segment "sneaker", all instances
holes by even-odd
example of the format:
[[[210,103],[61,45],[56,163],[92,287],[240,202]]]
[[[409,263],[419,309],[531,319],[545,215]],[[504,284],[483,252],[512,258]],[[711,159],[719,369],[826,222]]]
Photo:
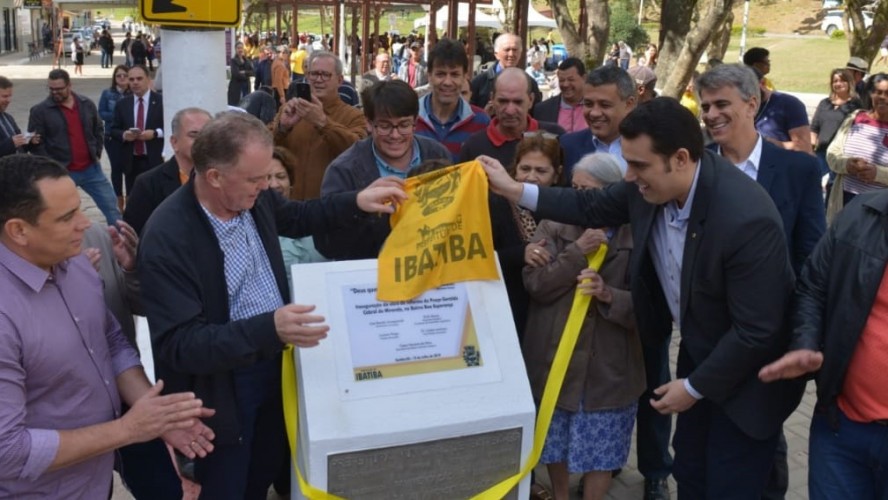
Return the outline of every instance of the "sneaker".
[[[665,477],[661,479],[646,479],[644,483],[644,500],[670,500],[670,495],[668,485],[668,481]]]

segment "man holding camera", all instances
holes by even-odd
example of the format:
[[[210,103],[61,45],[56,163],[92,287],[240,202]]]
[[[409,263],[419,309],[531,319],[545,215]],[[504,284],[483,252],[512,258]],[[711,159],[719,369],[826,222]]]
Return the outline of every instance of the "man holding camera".
[[[335,54],[325,51],[313,51],[309,59],[306,73],[307,83],[296,87],[297,95],[282,106],[272,125],[275,145],[286,147],[297,159],[297,170],[294,174],[292,197],[299,200],[319,198],[320,188],[326,167],[340,154],[357,141],[367,136],[367,123],[360,110],[344,103],[339,97],[338,88],[343,80],[343,65]]]

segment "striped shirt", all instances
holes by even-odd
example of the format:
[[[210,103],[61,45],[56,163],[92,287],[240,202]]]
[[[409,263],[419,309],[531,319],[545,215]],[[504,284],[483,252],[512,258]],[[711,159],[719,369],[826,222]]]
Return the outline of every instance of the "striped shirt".
[[[888,123],[877,121],[864,112],[857,114],[852,125],[849,129],[845,141],[843,155],[850,158],[862,158],[872,163],[884,166],[888,165]],[[868,183],[848,174],[844,179],[844,190],[848,192],[858,194],[877,190],[888,187],[880,183]]]

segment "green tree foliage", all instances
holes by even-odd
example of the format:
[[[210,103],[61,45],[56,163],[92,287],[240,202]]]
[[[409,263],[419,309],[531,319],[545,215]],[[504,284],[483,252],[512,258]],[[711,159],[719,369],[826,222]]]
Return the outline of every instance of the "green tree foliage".
[[[627,43],[634,50],[643,46],[648,43],[650,39],[646,31],[637,22],[637,12],[634,6],[634,2],[623,0],[618,0],[611,3],[610,10],[610,18],[609,45],[617,42],[621,40]]]

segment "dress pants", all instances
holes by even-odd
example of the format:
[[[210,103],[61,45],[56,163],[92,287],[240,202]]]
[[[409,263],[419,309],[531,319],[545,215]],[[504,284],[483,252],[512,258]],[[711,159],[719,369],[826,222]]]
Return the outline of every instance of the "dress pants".
[[[128,172],[125,173],[125,181],[127,197],[131,194],[136,178],[143,173],[149,170],[156,165],[150,165],[148,159],[148,155],[133,155],[131,165]]]
[[[672,474],[678,485],[678,500],[743,500],[760,499],[764,492],[773,463],[778,440],[779,432],[764,440],[754,439],[743,432],[724,412],[719,406],[704,398],[698,401],[688,410],[678,415],[673,443],[675,454]],[[692,371],[691,361],[685,351],[680,348],[677,373],[680,378]]]
[[[195,476],[201,487],[200,500],[225,500],[264,499],[271,484],[279,475],[289,456],[289,447],[284,426],[281,387],[281,361],[279,356],[274,359],[261,361],[250,367],[236,370],[234,376],[241,436],[238,444],[218,445],[206,458],[195,460]]]
[[[642,475],[647,479],[654,480],[667,478],[671,473],[673,461],[669,448],[669,440],[672,428],[672,416],[659,414],[651,405],[650,400],[654,397],[653,390],[670,381],[669,362],[669,350],[671,335],[658,346],[651,347],[643,344],[643,356],[646,373],[646,389],[639,398],[638,405],[636,429],[637,439],[636,448],[638,468]]]

